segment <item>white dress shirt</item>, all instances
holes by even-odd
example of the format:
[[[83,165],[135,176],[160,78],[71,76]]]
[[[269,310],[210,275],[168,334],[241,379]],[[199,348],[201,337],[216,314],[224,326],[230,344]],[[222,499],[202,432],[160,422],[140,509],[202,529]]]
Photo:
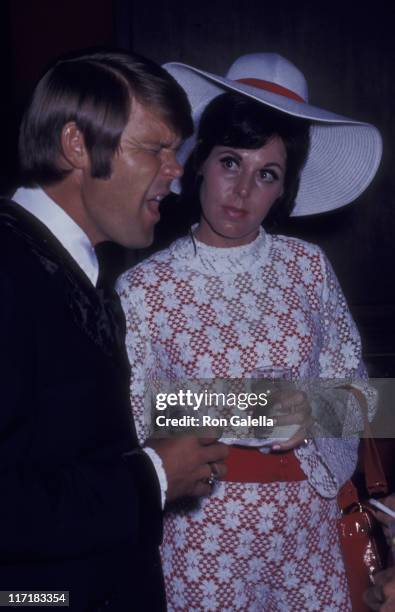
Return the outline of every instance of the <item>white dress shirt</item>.
[[[78,224],[57,204],[49,197],[43,189],[38,188],[18,188],[12,199],[44,224],[74,259],[93,285],[96,286],[99,272],[99,267],[95,250],[88,237]],[[150,458],[155,468],[159,481],[161,490],[162,508],[164,507],[167,489],[167,479],[161,459],[154,449],[147,447],[145,451]]]
[[[43,223],[69,253],[90,280],[92,284],[96,286],[99,270],[98,262],[95,251],[88,237],[76,222],[40,188],[19,188],[15,193],[12,199]]]

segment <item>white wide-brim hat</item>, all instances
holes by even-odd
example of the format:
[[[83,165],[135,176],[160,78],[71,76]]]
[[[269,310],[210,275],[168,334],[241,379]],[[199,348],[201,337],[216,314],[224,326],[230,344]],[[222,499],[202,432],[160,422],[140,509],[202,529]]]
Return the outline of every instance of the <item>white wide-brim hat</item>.
[[[280,55],[269,53],[257,53],[240,57],[231,67],[225,78],[181,63],[168,63],[163,66],[177,81],[187,93],[192,109],[195,132],[182,146],[178,155],[179,161],[184,164],[196,143],[196,131],[201,116],[208,103],[214,98],[227,91],[240,93],[270,107],[292,116],[312,121],[310,136],[310,150],[306,164],[302,172],[298,194],[292,216],[301,216],[326,212],[343,206],[355,200],[367,187],[372,180],[378,168],[382,152],[382,141],[379,131],[373,125],[347,118],[308,104],[307,83],[302,73],[291,63]],[[180,186],[178,181],[173,181],[172,190],[179,194]]]

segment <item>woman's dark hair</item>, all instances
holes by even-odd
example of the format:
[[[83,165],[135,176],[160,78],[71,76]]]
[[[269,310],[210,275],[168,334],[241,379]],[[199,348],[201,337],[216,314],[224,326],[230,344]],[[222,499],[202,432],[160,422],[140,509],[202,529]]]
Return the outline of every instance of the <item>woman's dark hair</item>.
[[[299,185],[301,171],[306,161],[309,149],[309,134],[310,122],[286,114],[239,94],[225,93],[215,98],[206,108],[201,118],[197,135],[197,144],[186,164],[182,184],[181,203],[182,209],[190,212],[188,223],[197,222],[200,216],[200,203],[199,194],[202,177],[198,175],[201,168],[215,146],[227,146],[244,149],[257,149],[263,146],[274,136],[280,137],[284,144],[287,156],[287,163],[284,181],[284,194],[275,202],[265,220],[265,225],[273,227],[287,219],[293,209]]]
[[[92,176],[98,178],[108,178],[112,171],[112,159],[119,145],[122,133],[128,121],[135,100],[159,115],[176,133],[185,138],[191,133],[193,128],[190,113],[190,107],[185,93],[169,73],[151,61],[139,56],[116,52],[97,52],[67,58],[59,61],[42,77],[36,87],[21,124],[19,143],[21,182],[25,185],[39,184],[44,185],[61,181],[70,172],[58,166],[61,153],[61,133],[65,124],[73,120],[83,134],[92,165]]]

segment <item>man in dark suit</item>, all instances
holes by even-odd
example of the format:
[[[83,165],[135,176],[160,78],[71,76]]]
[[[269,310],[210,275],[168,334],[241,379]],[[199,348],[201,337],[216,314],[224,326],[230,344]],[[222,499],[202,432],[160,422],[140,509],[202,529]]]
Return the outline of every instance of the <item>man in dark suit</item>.
[[[20,156],[24,187],[0,204],[0,405],[0,591],[70,591],[70,609],[82,612],[105,610],[164,610],[165,605],[158,548],[161,536],[161,514],[164,502],[185,495],[208,495],[213,472],[220,476],[224,471],[225,447],[215,441],[189,437],[154,441],[144,451],[137,444],[129,400],[129,371],[124,344],[124,321],[116,294],[102,279],[94,246],[108,240],[130,248],[150,245],[161,199],[169,192],[170,181],[183,173],[174,155],[181,139],[189,134],[192,126],[185,94],[165,71],[145,59],[114,53],[98,53],[61,60],[39,81],[21,125]]]

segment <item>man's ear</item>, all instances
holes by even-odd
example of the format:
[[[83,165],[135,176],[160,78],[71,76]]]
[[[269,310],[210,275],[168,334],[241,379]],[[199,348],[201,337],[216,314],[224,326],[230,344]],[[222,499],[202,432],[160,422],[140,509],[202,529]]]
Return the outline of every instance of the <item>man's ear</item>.
[[[75,122],[69,122],[64,125],[61,134],[61,144],[64,160],[72,171],[72,169],[84,169],[90,166],[90,159],[85,144],[84,136],[77,126]]]

